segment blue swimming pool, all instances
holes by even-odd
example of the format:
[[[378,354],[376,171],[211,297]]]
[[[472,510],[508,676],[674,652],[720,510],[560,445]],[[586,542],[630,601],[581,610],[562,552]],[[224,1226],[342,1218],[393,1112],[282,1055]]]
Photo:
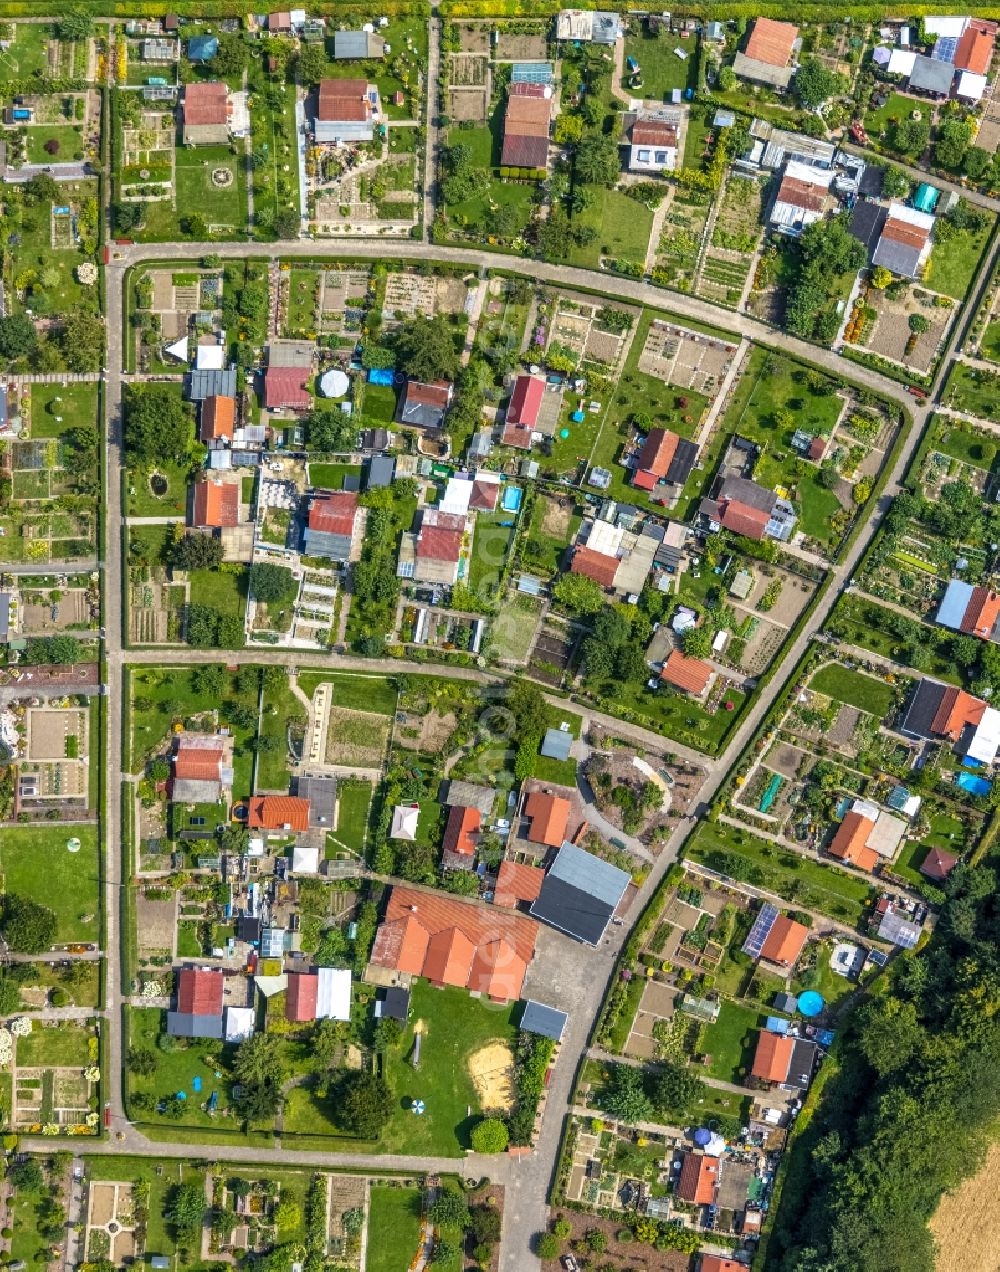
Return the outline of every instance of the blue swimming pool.
[[[503,510],[507,512],[517,512],[520,506],[522,495],[522,489],[517,486],[509,485],[504,488],[501,503]]]
[[[956,778],[957,785],[967,792],[979,796],[986,796],[990,794],[992,783],[983,778],[963,771]]]

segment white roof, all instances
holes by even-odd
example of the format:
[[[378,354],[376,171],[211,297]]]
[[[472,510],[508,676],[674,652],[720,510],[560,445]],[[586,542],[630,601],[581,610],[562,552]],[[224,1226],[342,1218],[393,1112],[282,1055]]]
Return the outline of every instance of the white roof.
[[[319,382],[320,393],[325,397],[334,399],[342,397],[347,393],[350,383],[349,378],[346,373],[338,369],[334,369],[324,373]]]
[[[224,1030],[224,1037],[226,1041],[235,1042],[243,1041],[251,1036],[254,1031],[256,1015],[254,1008],[250,1007],[238,1007],[230,1006],[225,1009]]]
[[[617,556],[619,551],[624,533],[622,528],[606,521],[595,520],[591,526],[586,545],[589,549],[611,557]]]
[[[987,77],[967,71],[961,71],[956,90],[957,95],[967,100],[978,101],[983,97],[988,83]]]
[[[671,621],[671,627],[676,633],[680,634],[697,626],[697,616],[695,611],[685,606],[679,606]]]
[[[935,218],[931,215],[910,207],[900,202],[892,201],[889,208],[889,219],[904,222],[929,231],[933,229]]]
[[[875,803],[871,801],[862,799],[855,799],[850,810],[874,822],[879,818],[880,812],[879,806]]]
[[[350,1020],[351,1006],[351,973],[349,969],[336,969],[321,966],[318,971],[316,1019],[330,1018],[345,1021]]]
[[[905,820],[884,811],[880,811],[874,827],[866,839],[866,846],[875,851],[879,856],[889,859],[894,857],[907,830],[907,824]]]
[[[977,760],[985,764],[990,764],[994,762],[1000,749],[1000,711],[991,707],[987,707],[967,752],[967,757]]]
[[[288,978],[286,972],[276,976],[265,976],[259,975],[254,978],[255,985],[264,998],[271,998],[274,994],[287,990]]]
[[[468,513],[473,485],[472,479],[464,477],[453,477],[449,479],[443,496],[438,506],[442,512],[465,517]]]
[[[297,845],[293,848],[292,863],[291,868],[293,873],[300,874],[318,874],[320,864],[320,848],[304,845]]]
[[[196,368],[200,370],[223,370],[225,363],[225,349],[220,344],[197,345],[196,360]]]
[[[908,77],[912,72],[916,57],[916,51],[898,48],[893,50],[886,69],[889,74],[904,76]]]
[[[390,833],[390,838],[406,840],[411,842],[415,840],[419,816],[419,807],[401,806],[394,807]]]
[[[178,360],[186,362],[188,358],[188,336],[185,335],[173,343],[167,346],[165,352]]]
[[[712,643],[712,651],[718,653],[724,649],[729,637],[728,630],[721,630],[716,633]]]
[[[924,18],[924,29],[926,34],[941,37],[959,38],[964,32],[970,20],[968,16],[943,16],[929,16]]]

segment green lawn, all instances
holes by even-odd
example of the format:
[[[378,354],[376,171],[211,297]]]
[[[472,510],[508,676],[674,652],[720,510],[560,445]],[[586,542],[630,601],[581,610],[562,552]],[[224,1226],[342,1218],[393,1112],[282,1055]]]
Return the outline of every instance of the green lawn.
[[[12,1261],[23,1261],[30,1266],[45,1260],[45,1252],[50,1246],[38,1233],[39,1214],[43,1197],[43,1189],[36,1192],[20,1189],[14,1194],[8,1222],[14,1231],[9,1253]]]
[[[468,148],[471,153],[472,162],[478,167],[491,168],[499,165],[499,154],[495,144],[494,130],[487,124],[471,128],[453,127],[448,134],[448,147],[460,145]]]
[[[402,1272],[409,1267],[418,1250],[420,1239],[421,1194],[419,1189],[405,1186],[373,1185],[370,1192],[370,1209],[368,1217],[369,1241],[365,1272]]]
[[[625,708],[634,713],[637,721],[665,735],[709,754],[717,754],[740,715],[746,696],[730,686],[723,698],[735,705],[731,712],[722,707],[712,715],[693,699],[668,687],[652,689],[643,680],[624,683],[610,682],[602,687],[608,709]]]
[[[836,664],[828,664],[810,679],[810,688],[846,704],[854,706],[881,719],[889,712],[893,701],[893,692],[891,686],[859,672]]]
[[[787,901],[851,923],[858,923],[873,895],[870,884],[831,865],[810,860],[797,853],[759,839],[750,832],[719,824],[701,823],[685,850],[685,856],[726,874],[735,866],[746,881],[779,895]]]
[[[309,483],[314,487],[336,491],[344,488],[344,478],[349,475],[360,476],[361,470],[361,465],[330,463],[319,463],[309,462],[307,466]]]
[[[489,596],[499,585],[501,574],[514,532],[509,523],[513,520],[512,515],[501,510],[491,514],[482,512],[476,515],[475,530],[470,567],[469,587],[479,596]]]
[[[81,132],[75,127],[68,125],[55,125],[33,126],[26,129],[27,139],[27,162],[33,164],[47,164],[68,162],[83,157],[83,140]],[[59,148],[53,155],[45,147],[50,142],[56,142]]]
[[[984,213],[986,222],[983,228],[973,233],[968,231],[955,233],[943,242],[935,239],[924,281],[931,289],[961,301],[970,288],[995,222],[995,217]]]
[[[4,892],[27,897],[51,909],[57,916],[55,943],[98,942],[100,937],[99,857],[96,825],[62,825],[45,824],[34,826],[10,826],[0,834],[0,866]],[[80,839],[81,847],[77,853],[68,852],[66,845],[71,836]]]
[[[707,1071],[712,1077],[732,1083],[744,1083],[751,1067],[757,1040],[757,1031],[764,1023],[764,1017],[756,1010],[729,1000],[723,1000],[717,1022],[703,1026],[698,1048],[712,1057]]]
[[[396,712],[397,690],[387,676],[346,673],[302,672],[298,676],[298,684],[305,694],[311,697],[320,683],[331,683],[334,687],[333,704],[340,707],[390,715]]]
[[[464,989],[448,987],[438,991],[422,979],[414,981],[411,1003],[411,1021],[405,1029],[401,1045],[387,1056],[386,1077],[396,1096],[397,1112],[382,1136],[381,1150],[422,1155],[456,1156],[469,1146],[469,1132],[481,1105],[467,1067],[468,1057],[493,1041],[513,1043],[516,1004],[503,1006],[472,998]],[[413,1024],[421,1020],[424,1032],[419,1072],[412,1067]],[[409,1102],[416,1097],[425,1100],[426,1113],[417,1119],[410,1110]],[[473,1119],[467,1118],[467,1108],[472,1109]]]
[[[54,28],[46,23],[17,22],[14,42],[4,55],[3,68],[5,73],[4,78],[23,79],[45,73],[48,65],[47,46],[54,36]]]
[[[851,595],[841,595],[826,623],[827,629],[846,642],[872,651],[905,664],[909,662],[907,645],[894,633],[892,612],[880,605]],[[921,641],[931,656],[931,661],[926,673],[958,684],[966,683],[962,671],[954,661],[951,652],[951,633],[926,624],[921,629]]]
[[[277,749],[262,752],[258,758],[257,789],[287,791],[289,786],[289,755],[287,741],[289,726],[296,725],[304,727],[307,722],[307,713],[299,699],[290,692],[286,684],[278,693],[265,693],[261,736],[274,739]]]
[[[1000,445],[995,435],[964,421],[944,416],[935,416],[927,448],[941,453],[988,472],[992,471]]]
[[[87,1159],[86,1172],[92,1180],[129,1181],[144,1181],[150,1185],[150,1197],[145,1252],[147,1259],[156,1253],[173,1259],[178,1249],[173,1227],[166,1220],[164,1211],[171,1188],[183,1180],[204,1179],[203,1169],[189,1161],[173,1160],[167,1158],[157,1159],[149,1157],[130,1158],[117,1156],[92,1156]],[[183,1262],[191,1263],[190,1253]]]
[[[980,341],[980,354],[983,358],[1000,363],[1000,318],[993,318],[989,323]]]
[[[232,1118],[220,1123],[200,1107],[217,1090],[220,1108],[229,1107],[229,1082],[224,1068],[222,1079],[216,1079],[214,1074],[221,1067],[215,1063],[206,1063],[197,1041],[176,1051],[164,1052],[157,1045],[157,1039],[166,1029],[166,1013],[157,1008],[126,1008],[128,1045],[152,1051],[156,1059],[156,1071],[150,1076],[140,1076],[131,1071],[128,1076],[128,1093],[149,1092],[158,1100],[183,1091],[187,1094],[180,1123],[172,1121],[156,1111],[142,1114],[139,1120],[152,1127],[180,1125],[187,1127],[214,1127],[223,1140],[238,1133],[238,1123]],[[193,1079],[200,1076],[202,1083],[200,1096],[193,1091]]]
[[[205,605],[237,617],[242,621],[247,605],[247,581],[245,568],[239,566],[235,573],[228,567],[224,569],[206,569],[194,570],[189,573],[191,603]]]
[[[696,38],[683,40],[667,32],[659,35],[631,34],[625,40],[625,57],[635,59],[639,64],[642,79],[641,86],[629,91],[634,95],[647,99],[667,100],[672,89],[696,88],[698,55]],[[624,88],[629,89],[629,70],[626,62],[621,83]],[[674,51],[679,46],[687,55],[686,59],[679,58]]]
[[[597,236],[591,244],[573,247],[567,254],[569,264],[593,268],[598,266],[602,255],[642,265],[644,263],[653,221],[653,212],[637,200],[615,190],[594,187],[594,203],[575,217],[574,222],[579,225],[590,225],[597,229]]]
[[[327,841],[327,857],[336,856],[338,844],[359,855],[363,854],[372,795],[372,787],[366,782],[343,781],[338,784],[338,818],[336,831],[329,835]]]
[[[391,386],[365,383],[360,409],[365,418],[380,423],[389,424],[393,421],[397,404],[397,393]]]
[[[953,365],[944,389],[943,398],[944,404],[962,412],[1000,423],[1000,375],[984,371],[956,361]]]
[[[182,218],[195,209],[205,218],[209,228],[243,229],[247,222],[246,169],[242,154],[236,155],[227,147],[212,147],[178,148],[175,153],[176,166],[177,208]],[[213,182],[213,173],[224,169],[231,175],[231,185],[221,188]]]
[[[95,1036],[90,1029],[72,1022],[62,1022],[48,1027],[36,1023],[31,1034],[17,1039],[16,1058],[18,1067],[85,1068],[89,1062],[88,1039]]]
[[[52,384],[34,384],[31,388],[30,437],[35,438],[58,437],[72,429],[86,425],[96,425],[98,412],[98,386],[93,383],[71,383],[66,385]]]

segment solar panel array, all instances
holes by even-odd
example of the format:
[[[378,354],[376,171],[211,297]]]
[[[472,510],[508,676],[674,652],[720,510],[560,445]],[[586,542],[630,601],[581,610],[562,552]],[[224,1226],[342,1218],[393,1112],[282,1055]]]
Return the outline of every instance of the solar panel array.
[[[763,945],[776,919],[779,915],[779,910],[769,903],[764,902],[743,945],[743,951],[755,959],[760,957]]]

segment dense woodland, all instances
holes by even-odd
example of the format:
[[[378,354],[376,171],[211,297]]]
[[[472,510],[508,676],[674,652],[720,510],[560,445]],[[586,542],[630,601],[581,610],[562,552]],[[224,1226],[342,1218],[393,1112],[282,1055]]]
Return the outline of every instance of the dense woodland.
[[[900,957],[881,990],[860,1008],[840,1041],[840,1069],[826,1085],[813,1120],[799,1136],[792,1152],[765,1266],[797,1272],[933,1272],[933,1238],[926,1225],[943,1193],[976,1169],[1000,1110],[1000,861],[994,856],[978,867],[962,865],[952,873],[938,926],[927,949]]]

